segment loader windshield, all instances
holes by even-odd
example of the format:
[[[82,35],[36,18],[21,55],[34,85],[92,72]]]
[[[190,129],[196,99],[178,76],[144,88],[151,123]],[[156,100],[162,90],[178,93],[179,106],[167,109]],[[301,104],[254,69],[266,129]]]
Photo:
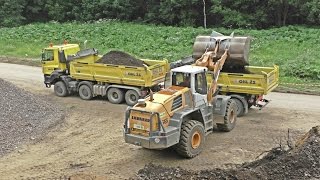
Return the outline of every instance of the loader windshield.
[[[172,78],[172,85],[175,86],[187,87],[190,88],[191,81],[191,77],[190,73],[174,72],[173,71]]]

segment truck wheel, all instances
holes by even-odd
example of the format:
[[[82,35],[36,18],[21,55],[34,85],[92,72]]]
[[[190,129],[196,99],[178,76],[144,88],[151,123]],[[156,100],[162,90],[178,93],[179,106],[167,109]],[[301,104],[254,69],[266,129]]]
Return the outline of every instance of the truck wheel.
[[[237,107],[236,110],[237,108],[237,116],[240,117],[244,115],[245,113],[245,106],[242,101],[236,98],[232,98],[236,103]]]
[[[118,104],[122,103],[124,99],[124,95],[122,91],[120,89],[116,88],[110,88],[107,93],[108,100],[112,103],[114,104]]]
[[[235,127],[237,119],[237,114],[236,116],[237,110],[237,106],[236,102],[232,99],[231,98],[228,102],[226,110],[226,113],[224,117],[224,123],[222,124],[217,124],[217,127],[220,131],[229,132]]]
[[[55,83],[54,86],[54,91],[56,95],[60,97],[64,97],[68,95],[68,91],[66,86],[64,82],[60,81],[59,81]]]
[[[85,100],[89,100],[93,98],[93,96],[92,91],[90,87],[86,85],[81,85],[79,89],[79,94],[81,98],[81,99]]]
[[[199,122],[194,120],[189,120],[191,121],[184,122],[182,125],[179,143],[175,146],[177,153],[184,157],[188,158],[192,158],[198,155],[202,150],[204,145],[205,139],[205,134],[203,125]]]
[[[125,94],[125,100],[127,104],[127,105],[131,106],[135,105],[138,101],[139,97],[138,93],[134,90],[128,90]]]

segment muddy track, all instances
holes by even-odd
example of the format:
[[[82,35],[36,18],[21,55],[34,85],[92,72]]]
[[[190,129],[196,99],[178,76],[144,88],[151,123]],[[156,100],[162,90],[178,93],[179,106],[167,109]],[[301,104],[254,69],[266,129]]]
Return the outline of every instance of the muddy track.
[[[251,109],[247,116],[240,118],[236,127],[231,133],[222,133],[216,132],[208,136],[203,153],[193,159],[183,159],[170,150],[156,151],[148,150],[123,143],[122,128],[125,105],[113,105],[101,98],[97,98],[91,101],[84,101],[76,96],[61,98],[55,96],[52,89],[48,89],[44,87],[40,68],[34,67],[0,63],[0,77],[40,96],[46,96],[49,101],[62,105],[67,115],[64,123],[60,124],[51,130],[48,135],[38,142],[24,145],[12,153],[0,158],[0,177],[7,179],[35,178],[40,179],[65,177],[82,174],[90,176],[105,177],[112,179],[125,179],[133,176],[148,163],[153,163],[167,167],[179,166],[188,170],[197,170],[232,167],[247,161],[252,161],[264,151],[279,145],[280,141],[285,142],[288,127],[294,139],[308,131],[310,128],[319,124],[320,110],[320,96],[314,96],[273,93],[268,97],[273,100],[266,108],[260,111],[256,109]]]

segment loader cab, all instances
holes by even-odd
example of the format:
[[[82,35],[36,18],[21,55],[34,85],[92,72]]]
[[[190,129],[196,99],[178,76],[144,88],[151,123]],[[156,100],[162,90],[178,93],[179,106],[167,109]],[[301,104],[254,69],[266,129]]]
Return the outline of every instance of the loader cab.
[[[66,68],[66,57],[69,55],[76,54],[79,50],[80,52],[80,48],[78,44],[64,44],[62,45],[51,45],[48,47],[43,49],[41,60],[42,66],[42,70],[44,75],[49,75],[55,70],[65,70]]]
[[[207,94],[208,92],[206,76],[207,68],[205,67],[194,66],[190,65],[185,65],[187,66],[182,66],[171,70],[170,74],[171,74],[170,86],[175,86],[188,87],[190,90],[193,96],[194,103],[196,107],[207,104]]]

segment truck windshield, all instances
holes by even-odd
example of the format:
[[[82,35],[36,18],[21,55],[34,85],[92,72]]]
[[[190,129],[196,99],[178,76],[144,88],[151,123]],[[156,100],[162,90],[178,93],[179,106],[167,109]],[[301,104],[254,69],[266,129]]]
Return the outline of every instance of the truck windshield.
[[[53,50],[45,50],[42,55],[42,60],[45,61],[53,61],[54,59],[54,55]]]

